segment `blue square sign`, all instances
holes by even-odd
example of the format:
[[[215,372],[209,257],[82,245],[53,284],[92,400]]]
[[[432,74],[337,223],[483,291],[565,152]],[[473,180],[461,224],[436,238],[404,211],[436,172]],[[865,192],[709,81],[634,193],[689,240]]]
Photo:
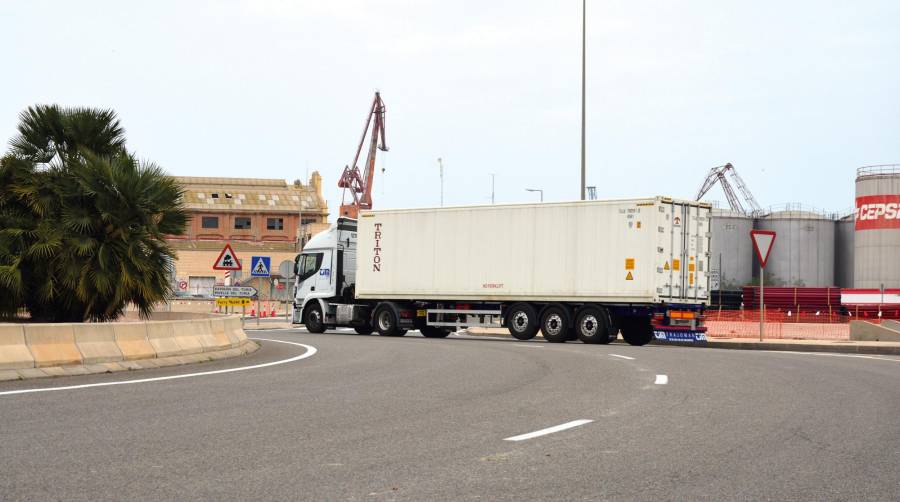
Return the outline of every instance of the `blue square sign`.
[[[271,269],[271,258],[268,256],[252,256],[251,263],[251,276],[256,277],[269,277]]]

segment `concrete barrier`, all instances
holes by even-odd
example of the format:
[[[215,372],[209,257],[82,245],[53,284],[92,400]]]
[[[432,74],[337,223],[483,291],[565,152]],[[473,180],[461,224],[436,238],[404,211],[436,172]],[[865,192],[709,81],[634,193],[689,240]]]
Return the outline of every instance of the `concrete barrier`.
[[[148,339],[147,328],[147,324],[143,322],[131,322],[127,323],[115,323],[113,326],[117,345],[123,357],[123,360],[132,360],[152,358],[158,357],[156,351]]]
[[[227,349],[232,347],[231,341],[226,332],[226,326],[229,320],[225,318],[219,319],[210,319],[211,335],[214,337],[216,345],[219,349]]]
[[[35,364],[34,358],[26,345],[23,325],[12,325],[0,325],[0,370],[34,368]]]
[[[57,366],[79,364],[83,361],[81,354],[75,343],[73,324],[28,324],[24,326],[25,341],[34,358],[35,367]]]
[[[239,317],[209,316],[205,319],[102,323],[0,324],[0,379],[71,375],[130,369],[148,368],[231,357],[255,351],[259,346],[248,341]]]
[[[181,348],[174,336],[173,324],[169,322],[146,322],[147,332],[147,337],[155,352],[157,357],[169,357],[181,354]]]
[[[194,336],[201,344],[204,352],[211,352],[228,348],[228,346],[220,346],[215,336],[213,335],[211,325],[211,319],[206,319],[202,320],[194,320],[190,322],[194,330]]]
[[[179,355],[189,355],[203,352],[203,345],[197,335],[197,329],[195,324],[189,320],[165,322],[172,327],[174,339],[180,348]]]
[[[75,343],[82,356],[82,364],[93,364],[119,361],[123,360],[123,355],[116,342],[114,326],[108,323],[80,324],[73,325]]]
[[[865,321],[857,321],[855,320],[850,322],[850,340],[857,341],[888,341],[895,342],[900,341],[900,330],[895,330],[885,325],[880,325]]]

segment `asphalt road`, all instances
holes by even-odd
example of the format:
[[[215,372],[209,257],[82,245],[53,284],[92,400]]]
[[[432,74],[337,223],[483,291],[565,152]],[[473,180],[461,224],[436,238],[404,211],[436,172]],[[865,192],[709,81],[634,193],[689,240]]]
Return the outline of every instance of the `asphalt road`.
[[[900,499],[900,358],[846,356],[622,345],[597,346],[467,338],[427,339],[416,336],[389,338],[341,333],[313,335],[300,330],[248,332],[250,336],[307,344],[318,351],[305,359],[243,371],[139,383],[14,394],[8,391],[113,382],[220,370],[285,360],[305,353],[305,347],[263,340],[260,351],[241,358],[185,367],[116,374],[0,383],[0,500],[106,499],[179,500],[601,500],[788,499],[795,500]],[[527,434],[563,424],[571,428],[537,436]]]

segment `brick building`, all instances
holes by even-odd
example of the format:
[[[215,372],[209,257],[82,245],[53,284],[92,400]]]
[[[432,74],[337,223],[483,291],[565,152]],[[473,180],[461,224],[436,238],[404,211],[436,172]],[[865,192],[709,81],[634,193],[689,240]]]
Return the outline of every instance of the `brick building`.
[[[210,295],[214,284],[223,284],[226,272],[211,269],[225,243],[230,243],[244,269],[231,275],[235,284],[248,278],[251,256],[270,256],[273,276],[278,276],[279,266],[286,261],[292,263],[300,248],[302,228],[304,242],[317,233],[328,228],[328,207],[322,194],[321,177],[318,172],[313,172],[307,184],[296,181],[291,184],[279,179],[175,177],[186,191],[184,200],[191,217],[185,235],[169,236],[167,240],[177,252],[175,267],[175,290],[178,295]]]

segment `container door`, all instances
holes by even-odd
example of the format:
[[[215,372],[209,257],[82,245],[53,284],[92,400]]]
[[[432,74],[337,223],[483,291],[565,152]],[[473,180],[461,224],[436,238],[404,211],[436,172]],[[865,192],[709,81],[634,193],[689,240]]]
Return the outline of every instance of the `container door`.
[[[709,227],[709,209],[696,206],[667,201],[660,206],[664,217],[661,222],[660,243],[659,247],[662,251],[662,264],[658,271],[663,275],[662,286],[656,290],[660,296],[673,302],[683,300],[692,302],[706,300],[708,293],[708,263],[707,254]]]

